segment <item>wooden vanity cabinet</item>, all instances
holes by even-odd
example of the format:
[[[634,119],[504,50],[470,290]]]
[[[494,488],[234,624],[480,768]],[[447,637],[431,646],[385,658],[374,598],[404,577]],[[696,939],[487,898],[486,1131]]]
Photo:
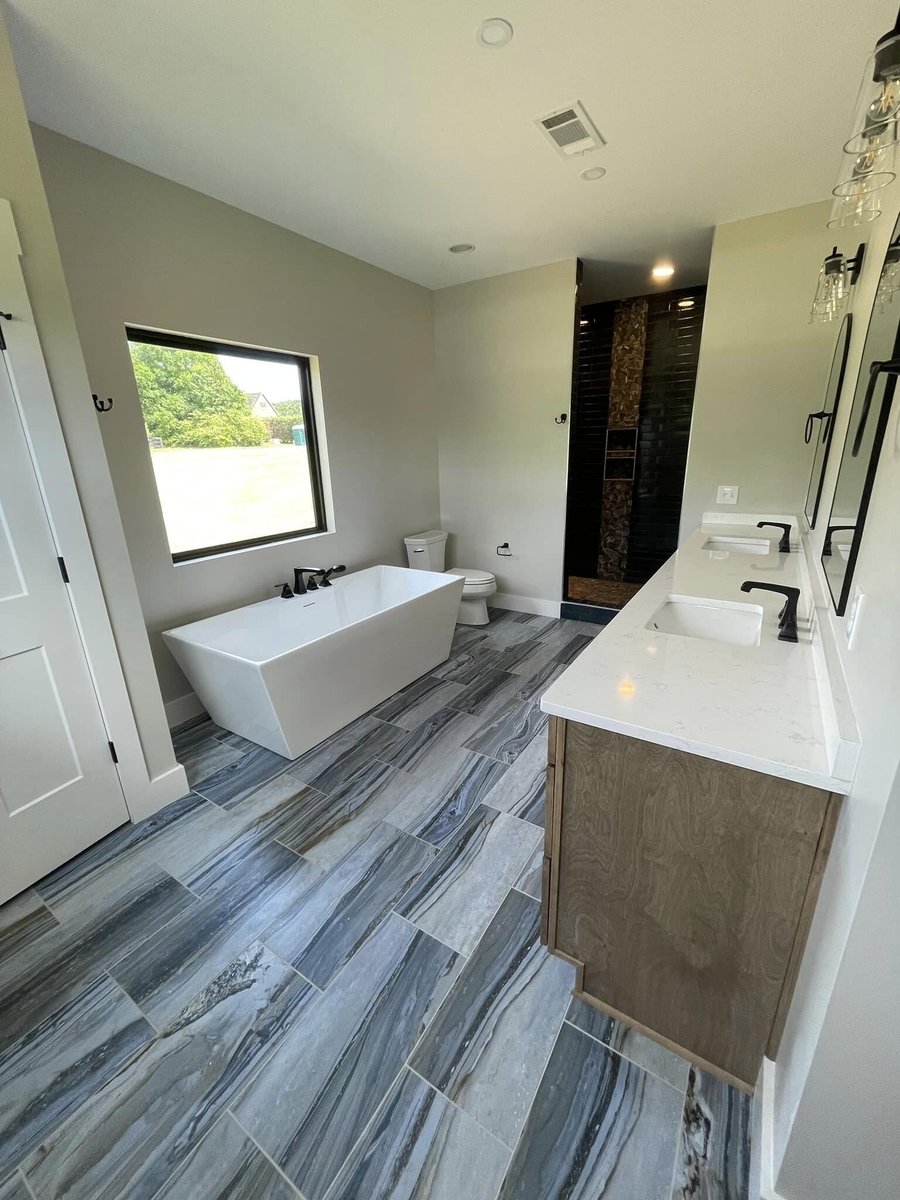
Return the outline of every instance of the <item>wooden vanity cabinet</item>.
[[[577,965],[575,994],[744,1090],[753,1090],[764,1055],[775,1058],[842,798],[822,790],[563,719],[550,718],[547,805],[543,872],[542,931],[549,950]]]

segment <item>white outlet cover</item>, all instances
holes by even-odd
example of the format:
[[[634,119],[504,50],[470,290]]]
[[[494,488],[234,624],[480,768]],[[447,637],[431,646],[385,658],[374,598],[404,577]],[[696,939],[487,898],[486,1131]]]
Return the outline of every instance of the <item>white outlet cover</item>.
[[[738,485],[719,485],[717,492],[717,504],[724,504],[735,505],[738,501],[740,489]]]

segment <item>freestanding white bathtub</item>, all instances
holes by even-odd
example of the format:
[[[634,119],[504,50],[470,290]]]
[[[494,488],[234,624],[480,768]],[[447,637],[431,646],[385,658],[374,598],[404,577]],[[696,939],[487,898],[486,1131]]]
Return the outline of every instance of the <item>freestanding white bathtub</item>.
[[[288,599],[274,598],[163,632],[165,641],[215,723],[288,758],[293,759],[448,658],[464,581],[460,577],[382,565],[333,579],[332,587]]]

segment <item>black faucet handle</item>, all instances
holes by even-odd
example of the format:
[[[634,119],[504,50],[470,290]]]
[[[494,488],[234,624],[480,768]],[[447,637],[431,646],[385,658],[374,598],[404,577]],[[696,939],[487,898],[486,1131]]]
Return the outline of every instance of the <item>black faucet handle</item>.
[[[290,585],[287,581],[283,583],[274,585],[275,590],[280,590],[280,596],[284,599],[293,598],[295,594],[292,590]]]
[[[800,589],[794,586],[773,584],[765,582],[746,580],[741,585],[741,591],[747,593],[754,590],[768,591],[785,596],[785,602],[778,615],[779,621],[779,640],[798,642],[797,629],[797,611],[800,595]]]
[[[779,542],[779,553],[790,553],[790,543],[791,523],[786,523],[771,521],[759,521],[756,528],[772,527],[782,529],[782,536]]]

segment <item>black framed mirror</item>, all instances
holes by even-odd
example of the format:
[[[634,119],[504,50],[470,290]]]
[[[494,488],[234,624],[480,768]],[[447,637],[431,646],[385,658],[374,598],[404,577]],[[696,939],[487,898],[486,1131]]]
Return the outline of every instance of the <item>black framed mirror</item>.
[[[844,317],[836,340],[822,407],[820,411],[810,413],[807,418],[804,437],[807,443],[814,442],[814,451],[805,506],[805,511],[810,528],[814,528],[817,520],[825,472],[845,374],[852,329],[852,315],[848,313]]]
[[[836,613],[843,616],[849,602],[854,571],[864,531],[865,520],[900,366],[900,300],[879,287],[870,320],[857,381],[833,499],[826,530],[821,559]],[[898,219],[882,271],[890,267],[892,250],[900,234],[900,223]]]

